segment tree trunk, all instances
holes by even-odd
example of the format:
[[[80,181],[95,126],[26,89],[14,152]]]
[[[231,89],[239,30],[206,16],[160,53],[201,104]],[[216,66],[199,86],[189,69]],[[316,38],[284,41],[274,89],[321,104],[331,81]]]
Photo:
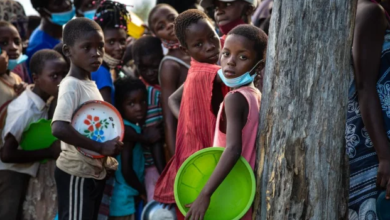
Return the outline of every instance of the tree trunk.
[[[348,197],[348,166],[345,154],[345,142],[344,138],[348,87],[352,73],[351,54],[353,31],[357,0],[275,0],[272,14],[261,110],[261,122],[259,130],[259,142],[257,166],[257,193],[255,203],[255,219],[270,220],[301,219],[326,220],[347,219],[348,215],[347,201]]]

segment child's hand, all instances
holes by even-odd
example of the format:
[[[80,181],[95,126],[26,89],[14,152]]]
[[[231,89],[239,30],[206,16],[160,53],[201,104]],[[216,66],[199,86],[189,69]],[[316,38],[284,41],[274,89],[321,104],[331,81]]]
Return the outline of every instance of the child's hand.
[[[23,82],[19,84],[15,84],[14,87],[15,92],[19,95],[26,89],[27,85],[27,84]]]
[[[204,216],[209,206],[210,201],[210,197],[206,195],[205,195],[201,192],[196,200],[191,204],[186,205],[187,208],[191,208],[190,209],[185,217],[186,220],[203,220],[204,218]]]
[[[3,50],[3,52],[0,48],[0,73],[5,73],[7,70],[8,65],[8,61],[9,59],[7,54],[6,51]]]
[[[161,122],[159,124],[145,128],[144,133],[147,141],[148,139],[150,145],[162,139],[163,138]]]
[[[117,155],[122,151],[123,147],[123,144],[120,140],[119,142],[119,137],[118,137],[103,143],[101,143],[99,153],[100,153],[105,156],[113,156]]]
[[[61,141],[59,140],[57,140],[53,142],[50,147],[50,154],[52,155],[51,158],[56,159],[58,158],[61,152]]]

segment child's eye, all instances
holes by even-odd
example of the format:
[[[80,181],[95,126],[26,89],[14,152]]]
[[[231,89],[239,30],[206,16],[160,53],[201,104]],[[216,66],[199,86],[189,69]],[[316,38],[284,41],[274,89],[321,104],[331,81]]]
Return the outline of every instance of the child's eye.
[[[121,40],[120,43],[121,45],[125,45],[126,44],[126,40]]]
[[[239,57],[241,60],[247,60],[248,58],[246,56],[242,55]]]
[[[9,45],[8,44],[8,41],[2,41],[1,43],[0,41],[0,45],[5,46]]]
[[[227,57],[229,56],[229,53],[227,52],[222,52],[222,56]]]
[[[224,6],[227,7],[231,6],[233,4],[229,2],[226,2]]]
[[[18,39],[14,41],[15,44],[19,46],[21,43],[19,39]]]
[[[133,106],[131,107],[135,106],[135,103],[131,102],[133,103],[130,103],[130,106]]]
[[[161,24],[157,26],[157,30],[162,30],[164,27],[165,26]]]
[[[198,43],[197,45],[196,43],[196,47],[202,47],[204,45],[202,43]]]
[[[115,41],[114,40],[110,40],[109,43],[110,45],[114,45]]]
[[[85,50],[89,50],[89,46],[84,46],[83,49]]]
[[[52,78],[57,79],[58,77],[57,73],[56,75],[55,73],[52,77]]]

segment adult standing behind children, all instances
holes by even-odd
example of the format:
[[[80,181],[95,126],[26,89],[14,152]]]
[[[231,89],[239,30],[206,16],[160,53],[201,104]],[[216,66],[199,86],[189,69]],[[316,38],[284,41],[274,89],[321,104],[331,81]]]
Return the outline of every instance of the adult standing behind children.
[[[41,17],[41,23],[39,27],[33,32],[30,38],[26,53],[29,58],[26,65],[28,65],[33,54],[38,51],[42,49],[53,49],[60,41],[62,37],[63,27],[65,24],[73,18],[75,14],[75,10],[70,0],[31,0],[31,3],[34,9],[38,12]],[[30,78],[31,76],[31,70],[30,72]]]
[[[200,4],[203,8],[214,8],[214,17],[217,25],[219,29],[223,35],[221,38],[221,44],[223,48],[225,39],[227,35],[232,29],[241,24],[251,24],[251,17],[254,11],[257,6],[257,0],[202,0]]]
[[[183,84],[186,79],[190,62],[190,57],[184,51],[179,48],[180,44],[176,36],[174,28],[174,21],[178,14],[174,8],[166,4],[158,4],[150,11],[148,22],[151,30],[156,36],[162,40],[164,47],[168,49],[168,53],[161,62],[159,69],[159,80],[162,94],[161,99],[163,111],[163,117],[164,119],[166,143],[172,157],[175,151],[177,120],[171,112],[168,105],[168,97],[172,94]]]
[[[91,80],[91,73],[97,70],[103,62],[104,50],[104,35],[100,26],[94,21],[84,18],[78,18],[69,22],[64,29],[63,39],[64,43],[63,50],[66,56],[70,57],[71,65],[69,73],[62,81],[59,88],[59,93],[57,106],[53,117],[52,128],[52,132],[54,136],[61,140],[61,147],[62,151],[56,163],[55,179],[57,184],[58,194],[59,220],[78,219],[95,219],[97,218],[105,184],[105,179],[107,172],[116,170],[118,164],[116,160],[111,157],[120,153],[123,143],[120,142],[118,137],[112,140],[102,143],[97,142],[87,138],[74,129],[70,124],[74,111],[82,104],[88,101],[103,99],[94,81]],[[76,146],[97,152],[107,157],[99,159],[95,159],[84,156],[74,147]]]
[[[103,63],[98,70],[92,73],[91,77],[95,82],[104,100],[110,103],[114,103],[114,98],[115,90],[113,82],[115,81],[118,75],[117,74],[116,69],[121,62],[126,47],[127,31],[127,21],[131,17],[124,4],[112,1],[103,1],[97,10],[95,20],[99,24],[103,31],[105,44],[104,45],[105,52],[103,58]]]
[[[349,157],[350,178],[349,197],[349,216],[351,220],[359,219],[360,217],[376,219],[376,200],[381,190],[386,189],[386,198],[390,199],[390,150],[389,141],[390,133],[389,90],[390,77],[389,73],[390,67],[390,53],[389,49],[390,45],[390,18],[387,13],[390,9],[389,5],[389,1],[383,1],[379,4],[373,0],[359,0],[357,10],[353,46],[352,50],[354,69],[354,80],[350,87],[345,137],[346,139],[346,150]]]
[[[173,204],[175,201],[173,191],[174,181],[178,170],[183,162],[191,155],[201,149],[212,146],[215,128],[216,117],[220,104],[223,100],[224,95],[221,88],[222,83],[217,76],[217,71],[221,68],[215,64],[219,60],[220,44],[219,38],[206,14],[198,10],[193,9],[182,13],[175,19],[175,27],[176,35],[180,41],[181,45],[192,58],[191,65],[184,87],[180,109],[177,105],[175,112],[179,112],[176,146],[174,157],[169,162],[160,177],[156,185],[155,194],[154,198],[159,202]],[[179,220],[185,218],[177,211]]]

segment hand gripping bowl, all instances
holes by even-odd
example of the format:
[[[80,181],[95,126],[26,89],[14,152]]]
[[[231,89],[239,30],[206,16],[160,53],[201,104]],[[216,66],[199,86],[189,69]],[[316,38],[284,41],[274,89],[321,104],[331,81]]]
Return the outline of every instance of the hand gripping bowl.
[[[51,120],[41,119],[39,120],[28,125],[28,126],[23,133],[21,138],[20,145],[23,150],[30,151],[38,150],[42,149],[49,148],[53,142],[57,140],[57,138],[52,135],[51,128]],[[47,162],[47,160],[42,160],[41,163],[43,163]]]
[[[255,194],[255,180],[254,173],[247,161],[241,156],[239,160],[225,179],[212,196],[209,207],[205,214],[204,220],[237,220],[244,216],[251,206],[253,202]],[[217,147],[210,147],[199,151],[190,156],[182,165],[179,170],[176,177],[174,187],[174,194],[177,205],[184,217],[190,209],[184,206],[189,204],[195,201],[195,200],[210,177],[216,166],[225,148]]]
[[[108,103],[103,101],[95,101],[88,101],[83,104],[74,112],[71,123],[74,128],[80,133],[88,138],[101,143],[111,140],[119,136],[122,141],[124,134],[124,126],[122,118],[120,114],[115,107]],[[85,156],[93,158],[103,158],[104,156],[96,152],[79,147],[75,147]]]

